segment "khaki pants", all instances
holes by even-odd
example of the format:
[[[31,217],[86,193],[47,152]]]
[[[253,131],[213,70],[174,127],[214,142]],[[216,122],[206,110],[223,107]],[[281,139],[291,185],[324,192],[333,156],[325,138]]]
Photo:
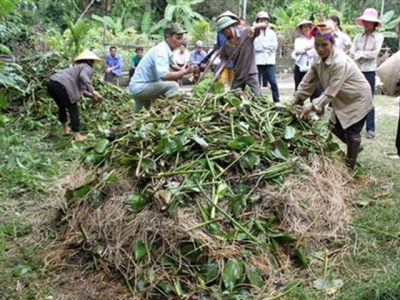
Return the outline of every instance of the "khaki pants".
[[[229,85],[229,89],[230,87],[231,89],[234,78],[234,72],[233,68],[225,68],[222,73],[219,81],[223,84],[225,85],[225,84]]]
[[[140,93],[133,95],[135,102],[135,113],[138,113],[143,108],[150,109],[151,101],[156,99],[158,97],[163,95],[167,98],[171,98],[175,96],[179,93],[179,86],[177,82],[173,81],[160,81],[154,82],[148,84]]]

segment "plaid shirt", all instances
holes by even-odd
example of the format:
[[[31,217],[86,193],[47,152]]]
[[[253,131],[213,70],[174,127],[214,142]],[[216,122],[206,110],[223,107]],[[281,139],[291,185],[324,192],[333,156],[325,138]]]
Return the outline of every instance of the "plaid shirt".
[[[384,38],[382,34],[375,31],[369,35],[362,33],[358,34],[354,39],[350,52],[351,58],[352,56],[362,72],[371,72],[376,71],[377,67],[377,58],[380,52]]]

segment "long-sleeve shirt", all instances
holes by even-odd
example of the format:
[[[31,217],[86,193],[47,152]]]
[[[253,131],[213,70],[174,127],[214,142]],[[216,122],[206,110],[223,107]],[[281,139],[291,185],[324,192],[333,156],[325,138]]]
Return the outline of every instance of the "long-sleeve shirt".
[[[307,71],[311,65],[314,59],[317,54],[314,48],[314,38],[309,39],[302,35],[302,36],[295,39],[294,47],[294,51],[292,52],[291,57],[295,60],[295,64],[299,67],[301,71]],[[307,47],[312,47],[311,49],[306,51],[305,48],[309,48]]]
[[[92,68],[86,63],[80,63],[72,66],[68,68],[54,74],[49,78],[52,80],[58,82],[64,86],[67,93],[69,97],[70,102],[73,103],[77,102],[83,95],[87,91],[91,94],[94,90],[91,79],[93,74]]]
[[[351,57],[353,57],[355,62],[356,62],[362,72],[371,72],[376,71],[377,65],[377,58],[380,52],[384,38],[382,34],[375,31],[368,35],[364,33],[360,33],[354,38],[352,46],[350,52]]]
[[[192,51],[190,55],[190,62],[192,65],[197,64],[199,64],[207,55],[207,53],[203,50],[200,51],[200,52],[196,49]]]
[[[255,54],[256,65],[275,65],[276,61],[276,51],[278,44],[276,34],[273,30],[268,27],[266,30],[260,30],[259,36],[254,40]]]
[[[105,58],[105,62],[108,67],[117,67],[111,71],[113,73],[118,76],[120,76],[122,72],[123,66],[122,56],[121,56],[117,54],[114,57],[110,55],[112,54],[107,54]]]
[[[333,48],[329,57],[324,61],[318,56],[303,79],[293,97],[292,105],[305,100],[314,92],[318,84],[321,83],[325,90],[322,95],[305,106],[309,110],[315,110],[320,111],[327,103],[332,103],[332,110],[331,119],[332,123],[336,123],[336,117],[338,118],[343,128],[345,129],[359,121],[373,108],[372,97],[370,85],[353,60],[343,52],[337,49]]]
[[[341,31],[338,28],[338,30],[334,32],[335,40],[335,47],[340,50],[343,51],[348,50],[348,49],[352,43],[350,38],[346,33]]]

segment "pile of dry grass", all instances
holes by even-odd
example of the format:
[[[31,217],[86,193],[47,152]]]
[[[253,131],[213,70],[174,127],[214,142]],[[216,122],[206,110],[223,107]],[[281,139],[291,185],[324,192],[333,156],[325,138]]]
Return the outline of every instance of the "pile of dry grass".
[[[162,290],[164,285],[171,287],[171,294],[180,295],[174,288],[178,279],[188,299],[194,299],[201,294],[212,294],[211,284],[221,280],[219,276],[201,285],[196,276],[207,277],[207,273],[200,272],[201,267],[214,265],[218,267],[218,274],[222,273],[228,260],[237,258],[245,260],[246,264],[254,266],[270,283],[261,288],[252,286],[252,293],[261,297],[275,293],[270,285],[286,274],[281,270],[293,265],[293,244],[285,244],[279,249],[263,249],[256,243],[236,234],[231,240],[210,233],[205,226],[196,227],[203,223],[195,201],[176,208],[173,213],[160,212],[155,204],[151,204],[139,213],[133,215],[126,207],[125,199],[132,191],[132,180],[127,177],[111,184],[107,187],[110,197],[99,208],[94,209],[87,198],[78,199],[71,207],[64,207],[63,229],[58,250],[49,255],[47,259],[48,264],[62,266],[74,264],[85,268],[92,267],[95,258],[98,267],[113,277],[123,276],[137,299],[156,299],[157,295],[168,295],[167,290]],[[315,157],[312,165],[301,165],[301,175],[289,175],[282,185],[268,185],[259,190],[261,198],[237,219],[251,222],[276,218],[274,230],[290,233],[297,238],[296,247],[301,247],[306,242],[311,243],[317,248],[325,248],[326,244],[338,239],[342,240],[347,236],[350,217],[349,203],[355,195],[350,183],[351,177],[341,163],[327,158]],[[62,184],[70,189],[85,183],[84,172],[80,169]],[[133,250],[138,243],[152,245],[152,249],[141,260],[135,260]],[[218,223],[228,232],[238,232],[222,214],[217,214]],[[224,208],[228,205],[223,199],[220,206]],[[280,267],[276,262],[277,256],[280,261]]]

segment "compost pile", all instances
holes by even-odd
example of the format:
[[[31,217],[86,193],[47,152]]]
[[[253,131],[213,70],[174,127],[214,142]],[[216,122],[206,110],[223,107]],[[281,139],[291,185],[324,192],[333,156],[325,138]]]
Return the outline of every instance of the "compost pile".
[[[171,100],[159,99],[149,111],[136,115],[134,121],[109,131],[106,136],[89,147],[83,160],[85,166],[69,176],[63,183],[67,188],[62,220],[62,243],[48,259],[48,264],[74,263],[124,279],[135,299],[215,299],[251,295],[256,298],[280,293],[279,288],[291,286],[285,277],[286,271],[307,264],[310,252],[316,249],[324,249],[334,241],[342,240],[348,232],[349,211],[347,202],[354,197],[354,191],[348,184],[350,177],[340,160],[331,157],[337,155],[338,146],[327,131],[318,125],[300,121],[289,111],[278,110],[269,99],[253,98],[247,94],[234,91],[223,93],[217,85],[209,94],[210,81],[205,80],[199,84],[194,92]]]

